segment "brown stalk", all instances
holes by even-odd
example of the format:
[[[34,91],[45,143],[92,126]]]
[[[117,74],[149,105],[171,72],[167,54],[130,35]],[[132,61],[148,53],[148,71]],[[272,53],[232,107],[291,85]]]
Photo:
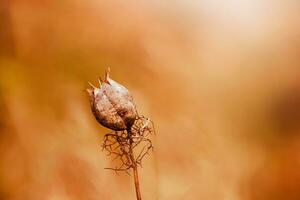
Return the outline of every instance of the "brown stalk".
[[[114,168],[106,168],[114,171],[117,173],[123,171],[129,174],[129,170],[132,169],[134,180],[136,195],[136,200],[142,200],[140,186],[138,171],[138,166],[141,166],[142,160],[144,156],[148,154],[150,150],[153,150],[152,141],[148,138],[155,133],[153,124],[151,120],[142,116],[138,116],[131,128],[125,131],[116,131],[109,133],[104,136],[103,144],[102,146],[104,151],[108,152],[108,155],[114,155],[113,161],[117,162],[118,166]]]
[[[129,154],[132,164],[132,168],[134,176],[134,180],[136,195],[137,200],[142,200],[140,189],[139,180],[137,165],[136,160],[134,157],[133,150],[132,151],[133,145],[133,141],[131,137],[130,140]],[[132,135],[131,130],[128,130],[129,136],[131,136]]]

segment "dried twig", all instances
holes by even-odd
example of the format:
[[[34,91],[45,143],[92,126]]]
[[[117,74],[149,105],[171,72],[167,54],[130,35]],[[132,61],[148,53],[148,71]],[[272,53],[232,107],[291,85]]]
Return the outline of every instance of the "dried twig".
[[[155,133],[154,128],[152,121],[148,118],[141,116],[139,116],[135,121],[134,125],[132,126],[131,130],[117,131],[112,132],[105,135],[103,140],[102,149],[108,153],[107,155],[114,155],[113,161],[117,160],[120,162],[118,166],[114,168],[104,168],[107,169],[117,171],[123,171],[128,172],[132,168],[139,165],[141,166],[142,160],[153,148],[152,142],[149,137]]]
[[[104,82],[100,77],[99,88],[90,84],[91,88],[87,89],[90,99],[91,109],[97,121],[102,125],[114,131],[109,133],[104,136],[102,147],[103,151],[106,151],[108,155],[113,155],[113,161],[118,162],[116,168],[104,168],[118,172],[125,172],[129,174],[129,170],[133,169],[134,178],[137,200],[141,200],[141,195],[139,186],[138,169],[137,171],[138,166],[141,166],[142,160],[153,148],[152,141],[148,138],[155,133],[153,122],[148,118],[138,115],[137,109],[132,96],[128,90],[122,85],[111,79],[109,75],[110,70],[109,67],[106,71]]]

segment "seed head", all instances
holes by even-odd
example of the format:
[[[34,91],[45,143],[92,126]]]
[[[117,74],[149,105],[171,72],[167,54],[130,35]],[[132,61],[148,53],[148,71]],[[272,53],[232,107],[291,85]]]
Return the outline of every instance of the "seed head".
[[[95,117],[100,124],[110,129],[117,131],[126,130],[130,129],[134,122],[137,117],[137,113],[135,104],[133,100],[132,96],[126,88],[120,84],[116,82],[109,77],[110,70],[109,68],[106,70],[105,79],[102,81],[101,77],[99,80],[99,88],[98,88],[90,83],[91,88],[87,89],[88,94],[90,99],[91,109]]]

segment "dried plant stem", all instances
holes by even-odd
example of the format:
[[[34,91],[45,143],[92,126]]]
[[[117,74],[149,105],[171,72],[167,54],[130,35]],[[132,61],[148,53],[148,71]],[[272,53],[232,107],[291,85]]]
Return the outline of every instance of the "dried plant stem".
[[[133,163],[132,168],[134,176],[134,180],[136,195],[137,200],[142,200],[140,189],[139,180],[138,171],[136,161],[134,157],[133,151],[132,148],[133,141],[131,140],[130,144],[129,155],[132,162]],[[131,133],[129,130],[129,135],[131,135]]]
[[[135,188],[136,192],[136,196],[137,200],[142,200],[141,195],[140,189],[139,182],[138,170],[137,167],[133,167],[134,177]]]
[[[136,195],[136,200],[142,200],[140,188],[139,178],[138,171],[138,166],[142,166],[142,160],[144,156],[148,154],[150,150],[153,150],[152,141],[148,138],[155,133],[153,122],[148,118],[142,117],[144,116],[139,116],[135,121],[133,126],[124,131],[116,131],[109,133],[105,134],[103,142],[102,147],[109,155],[113,155],[114,157],[113,161],[117,161],[118,166],[114,168],[104,168],[107,169],[114,170],[116,173],[122,171],[128,174],[131,167],[133,172]]]

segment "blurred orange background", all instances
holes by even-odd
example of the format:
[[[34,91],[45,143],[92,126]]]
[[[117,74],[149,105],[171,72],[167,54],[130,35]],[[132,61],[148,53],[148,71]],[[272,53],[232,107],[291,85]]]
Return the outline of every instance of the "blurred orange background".
[[[7,200],[84,200],[131,200],[135,198],[132,176],[121,174],[117,175],[102,168],[110,166],[110,158],[105,156],[100,147],[103,135],[109,131],[98,124],[91,113],[87,95],[84,90],[88,81],[95,83],[99,76],[103,76],[105,67],[110,66],[112,78],[127,87],[134,96],[139,112],[149,117],[155,122],[157,134],[153,139],[156,150],[146,158],[140,171],[142,199],[151,200],[299,200],[300,196],[300,26],[300,1],[254,0],[145,1],[71,0],[2,0],[0,4],[0,154],[0,199]]]

